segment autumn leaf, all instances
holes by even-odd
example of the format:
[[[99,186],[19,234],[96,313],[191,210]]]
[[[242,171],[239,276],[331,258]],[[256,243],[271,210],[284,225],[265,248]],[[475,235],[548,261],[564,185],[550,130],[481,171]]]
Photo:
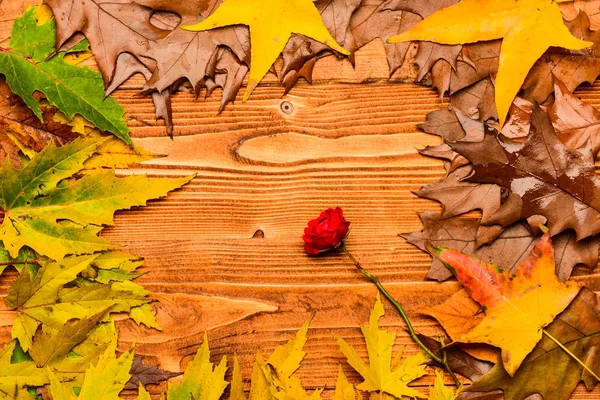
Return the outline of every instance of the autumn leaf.
[[[8,308],[18,312],[12,330],[12,337],[17,338],[25,351],[29,351],[36,364],[40,366],[55,362],[68,353],[87,337],[89,333],[108,312],[128,312],[149,302],[149,292],[132,282],[116,282],[109,285],[76,278],[79,274],[91,266],[98,255],[69,257],[59,262],[39,261],[40,266],[33,275],[29,269],[24,268],[17,279],[10,288],[9,295],[5,297],[4,301]]]
[[[421,40],[453,45],[498,39],[503,38],[502,48],[496,82],[496,103],[501,126],[503,125],[510,106],[531,68],[547,49],[552,46],[578,50],[594,44],[575,38],[570,32],[563,22],[558,3],[552,0],[531,0],[515,2],[511,0],[466,0],[455,5],[434,13],[409,31],[391,39],[391,43],[414,40]]]
[[[317,389],[309,396],[302,386],[300,379],[292,374],[299,368],[305,354],[303,348],[307,340],[308,329],[310,321],[307,321],[296,334],[295,338],[290,340],[284,345],[278,346],[269,357],[265,363],[259,353],[256,358],[255,363],[262,372],[262,377],[257,376],[257,390],[251,390],[251,395],[250,400],[273,397],[282,400],[320,400],[322,390]]]
[[[455,249],[489,263],[493,263],[502,269],[509,272],[515,271],[525,259],[539,238],[532,230],[526,222],[518,222],[503,230],[491,243],[482,245],[477,242],[479,230],[481,226],[481,219],[461,217],[444,218],[441,214],[435,211],[426,211],[418,214],[424,226],[421,231],[400,235],[410,243],[424,251],[428,242],[436,246]],[[572,231],[565,231],[553,237],[556,266],[556,273],[560,281],[566,281],[570,276],[575,266],[581,264],[593,269],[598,263],[598,257],[600,246],[598,238],[592,237],[577,241]],[[434,257],[426,278],[442,281],[448,279],[454,275],[447,269],[440,260]]]
[[[282,2],[278,0],[258,1],[236,0],[225,0],[213,14],[203,21],[197,24],[189,26],[182,26],[184,30],[199,31],[240,24],[249,26],[251,41],[251,65],[248,84],[244,97],[244,101],[248,99],[250,94],[266,74],[285,47],[292,34],[300,34],[326,44],[333,49],[343,54],[349,54],[335,40],[326,28],[317,9],[311,0],[293,0]],[[277,25],[271,22],[278,21]]]
[[[493,364],[489,362],[481,360],[468,353],[459,346],[444,347],[441,341],[446,344],[452,341],[443,338],[435,339],[421,334],[417,334],[419,340],[437,356],[443,359],[445,357],[451,370],[455,373],[464,376],[473,381],[477,380],[480,378],[492,368]],[[427,364],[435,366],[435,362],[431,359]],[[467,349],[474,353],[475,346]],[[477,355],[482,354],[479,351]]]
[[[120,400],[119,393],[124,389],[126,382],[130,379],[129,371],[131,367],[134,355],[132,348],[117,358],[115,354],[117,343],[116,336],[110,345],[99,359],[97,364],[88,366],[79,395],[75,395],[73,391],[69,386],[65,386],[52,371],[49,371],[50,385],[50,391],[53,400],[95,400],[99,399],[116,400]]]
[[[429,396],[428,400],[452,400],[456,399],[457,395],[452,388],[445,386],[444,381],[444,372],[436,368],[435,373],[436,377],[434,382],[434,386],[430,390]]]
[[[417,397],[424,397],[419,391],[408,387],[408,383],[426,374],[424,363],[427,359],[423,354],[419,353],[400,362],[401,352],[397,354],[396,359],[392,362],[392,349],[396,338],[396,334],[379,329],[379,321],[385,312],[378,293],[375,304],[370,316],[369,326],[361,328],[367,347],[369,358],[369,364],[365,363],[356,350],[340,337],[334,335],[341,350],[347,358],[350,365],[363,377],[364,381],[356,389],[373,392],[385,393],[399,398],[404,396]]]
[[[193,360],[187,366],[181,383],[169,383],[168,390],[168,398],[171,400],[190,400],[194,399],[209,400],[219,400],[228,384],[224,379],[227,368],[227,357],[224,355],[219,364],[215,367],[210,361],[210,352],[207,334],[205,333],[203,344],[198,350]]]
[[[117,210],[146,204],[148,199],[161,197],[189,182],[192,178],[166,179],[149,179],[145,176],[116,177],[112,169],[85,176],[66,185],[62,181],[75,175],[83,169],[85,164],[108,139],[104,138],[79,139],[60,148],[51,144],[38,154],[21,170],[15,170],[10,162],[5,162],[0,171],[2,191],[0,207],[4,213],[4,221],[0,228],[0,238],[12,257],[16,257],[23,246],[28,246],[40,254],[59,260],[70,254],[87,254],[118,247],[97,235],[104,225],[113,225],[113,213]]]
[[[135,389],[139,386],[145,386],[149,384],[157,384],[159,383],[180,375],[180,373],[172,372],[163,370],[157,365],[149,365],[144,363],[144,357],[140,356],[134,356],[130,372],[131,377],[125,386],[125,389]]]
[[[336,384],[335,392],[332,400],[357,400],[357,394],[354,389],[354,387],[348,380],[345,375],[340,364],[339,368],[338,377]]]
[[[527,355],[531,352],[542,336],[542,329],[567,307],[580,290],[574,282],[561,283],[557,278],[554,271],[554,253],[549,233],[546,233],[533,248],[530,255],[519,268],[511,273],[506,272],[491,264],[487,264],[456,251],[431,246],[429,250],[452,270],[458,279],[466,288],[473,299],[481,305],[486,315],[469,331],[454,339],[461,343],[486,343],[502,349],[503,364],[508,374],[513,376]]]
[[[554,235],[573,228],[579,240],[596,234],[600,229],[597,222],[600,209],[598,189],[600,182],[595,175],[593,159],[590,148],[571,150],[561,143],[546,113],[537,107],[533,112],[531,133],[525,142],[521,144],[498,140],[495,135],[485,135],[484,141],[477,143],[458,142],[449,143],[450,147],[471,162],[473,172],[465,179],[469,182],[476,183],[495,184],[509,189],[506,199],[497,211],[483,222],[486,225],[500,225],[506,227],[519,220],[541,215],[547,219],[550,232]]]
[[[547,337],[543,337],[526,359],[513,377],[509,376],[504,369],[501,362],[494,367],[485,375],[466,390],[473,392],[486,392],[498,389],[504,390],[504,400],[520,400],[533,393],[540,393],[545,399],[568,400],[579,382],[583,380],[588,390],[592,390],[597,382],[587,371],[553,341]],[[585,287],[564,312],[563,312],[545,329],[555,338],[562,343],[578,358],[585,361],[586,365],[596,372],[600,370],[600,358],[598,358],[598,347],[600,343],[600,309],[597,295]]]
[[[229,400],[247,400],[244,391],[244,385],[237,355],[234,353],[234,363],[232,379],[230,389],[230,393]]]
[[[49,382],[48,373],[46,369],[37,367],[34,362],[30,361],[12,362],[11,360],[14,351],[18,343],[14,340],[5,345],[0,352],[0,380],[0,399],[12,399],[16,398],[16,394],[22,391],[24,387],[31,386],[43,386]]]
[[[20,96],[41,121],[43,117],[39,102],[33,95],[36,91],[42,92],[49,102],[67,115],[70,120],[79,113],[102,130],[111,132],[127,143],[132,144],[127,125],[123,118],[125,111],[112,97],[104,99],[104,88],[101,75],[85,67],[71,65],[64,61],[65,53],[61,52],[51,57],[55,50],[54,38],[56,29],[54,19],[38,26],[36,18],[36,8],[29,8],[23,16],[15,21],[8,50],[0,48],[0,73],[4,74],[9,85],[13,92]]]

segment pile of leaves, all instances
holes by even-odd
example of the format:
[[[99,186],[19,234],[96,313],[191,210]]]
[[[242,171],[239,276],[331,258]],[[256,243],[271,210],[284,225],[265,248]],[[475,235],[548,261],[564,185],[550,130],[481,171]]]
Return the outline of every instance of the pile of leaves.
[[[173,131],[169,99],[178,90],[191,88],[198,95],[204,87],[207,97],[217,88],[223,88],[222,109],[235,98],[248,71],[252,69],[244,100],[271,66],[280,51],[284,60],[279,77],[288,92],[301,77],[310,82],[317,58],[333,54],[352,60],[356,50],[376,39],[384,41],[391,76],[406,61],[411,43],[388,41],[406,32],[436,11],[457,4],[456,0],[426,2],[415,0],[318,0],[314,3],[321,15],[322,22],[311,13],[312,1],[296,0],[285,7],[277,1],[257,7],[234,0],[226,1],[223,7],[215,0],[182,4],[155,0],[136,1],[124,6],[101,0],[92,0],[74,8],[74,1],[48,0],[48,4],[57,16],[57,35],[59,51],[73,51],[84,37],[89,40],[109,94],[136,72],[145,76],[147,82],[142,92],[152,95],[157,107],[157,117],[165,119],[169,134]],[[500,78],[502,87],[512,85],[503,97],[500,120],[506,115],[505,105],[512,102],[511,90],[518,90],[519,79],[510,80],[505,84],[502,76],[520,77],[523,87],[525,100],[543,103],[553,92],[553,74],[573,90],[583,82],[593,82],[600,72],[597,44],[599,40],[592,24],[597,16],[593,2],[578,1],[560,4],[561,18],[558,4],[548,0],[539,0],[514,11],[523,24],[522,35],[505,45],[505,50],[526,53],[531,59],[504,66],[505,72]],[[459,43],[450,44],[419,42],[417,50],[407,58],[418,67],[418,81],[424,80],[438,89],[441,95],[450,94],[455,106],[467,114],[483,121],[498,117],[494,101],[495,81],[499,68],[501,40],[502,35],[475,34]],[[493,21],[484,18],[486,10],[465,3],[464,8],[452,22],[457,26],[451,30],[469,32],[470,21],[485,21],[488,27]],[[526,17],[533,15],[527,7],[549,10],[542,17],[550,23],[531,24]],[[260,28],[271,25],[260,21],[281,20],[276,31]],[[562,36],[553,41],[548,33],[560,32]],[[501,7],[510,8],[512,1],[497,2]],[[535,35],[541,40],[521,40]],[[521,49],[523,43],[536,48]],[[300,11],[307,17],[295,18]],[[415,35],[408,39],[423,39]],[[324,25],[328,31],[316,27]]]
[[[467,350],[474,356],[495,362],[495,367],[468,387],[470,392],[502,391],[497,395],[506,399],[523,399],[537,393],[545,398],[568,399],[580,380],[592,391],[600,367],[595,356],[600,331],[597,295],[584,287],[579,294],[570,277],[596,267],[599,260],[600,181],[595,175],[595,162],[599,151],[598,138],[600,114],[595,108],[581,101],[572,91],[584,81],[593,82],[598,75],[595,52],[600,40],[595,32],[598,2],[575,2],[561,7],[564,19],[553,20],[556,24],[564,22],[571,32],[548,34],[547,41],[535,39],[548,28],[528,24],[530,14],[519,8],[530,4],[507,6],[503,12],[512,13],[513,25],[496,25],[505,31],[504,42],[475,42],[462,48],[479,59],[467,68],[460,60],[452,77],[467,84],[454,91],[450,82],[451,101],[449,107],[429,114],[421,129],[443,139],[443,144],[422,149],[421,154],[443,160],[447,174],[441,179],[421,188],[415,195],[440,202],[442,211],[427,210],[419,214],[424,226],[421,231],[401,235],[412,244],[435,255],[427,277],[441,282],[455,276],[466,288],[442,304],[422,311],[438,320],[453,343],[486,343],[492,346]],[[471,1],[466,0],[458,7],[443,10],[398,38],[432,40],[450,45],[465,41],[485,40],[482,25],[501,1],[490,2],[489,7],[473,8]],[[566,34],[591,43],[585,50],[567,50],[552,47],[539,59],[514,63],[515,54],[540,51],[540,46],[565,43]],[[514,24],[524,24],[531,40],[515,39],[510,36]],[[538,1],[536,13],[559,12],[558,4]],[[454,36],[447,34],[448,23],[471,27]],[[520,85],[512,89],[504,80],[502,73]],[[551,240],[555,244],[549,249],[542,249]],[[489,29],[487,40],[497,33]],[[450,22],[442,25],[440,17]]]
[[[9,342],[0,353],[0,365],[7,366],[0,371],[0,398],[17,398],[16,394],[25,387],[36,388],[38,392],[50,395],[53,400],[74,399],[119,399],[119,393],[131,383],[136,361],[133,347],[116,357],[117,335],[113,322],[109,321],[103,324],[101,332],[103,341],[102,346],[85,346],[85,342],[74,349],[63,363],[49,368],[42,368],[18,347],[18,341]],[[309,394],[302,386],[300,379],[294,375],[306,354],[303,349],[306,342],[309,325],[309,321],[300,328],[295,337],[283,345],[278,346],[266,360],[259,351],[255,357],[250,384],[249,399],[245,395],[243,379],[237,356],[233,358],[232,382],[225,381],[228,365],[227,356],[223,356],[217,365],[212,363],[207,334],[195,357],[187,364],[184,375],[169,383],[167,390],[163,397],[169,400],[220,399],[229,386],[229,400],[287,399],[292,400],[320,400],[322,390],[318,389]],[[336,336],[341,351],[348,359],[349,364],[365,379],[357,388],[349,382],[341,365],[333,400],[356,400],[360,390],[381,398],[423,397],[421,393],[407,385],[413,381],[427,374],[427,358],[421,353],[404,358],[401,350],[391,359],[396,335],[379,328],[379,321],[384,314],[384,306],[378,297],[371,313],[369,325],[362,330],[368,348],[369,365],[357,354],[356,350],[341,338]],[[453,391],[445,386],[441,374],[436,370],[435,384],[431,389],[430,399],[449,400],[455,399]],[[455,366],[471,358],[463,352],[455,351],[450,357]],[[138,379],[140,400],[151,399],[142,381]]]

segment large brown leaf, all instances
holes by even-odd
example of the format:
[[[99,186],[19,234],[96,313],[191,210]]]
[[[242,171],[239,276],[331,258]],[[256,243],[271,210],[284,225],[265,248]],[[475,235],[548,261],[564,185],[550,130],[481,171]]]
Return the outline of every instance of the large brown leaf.
[[[489,245],[477,246],[477,238],[481,219],[456,217],[443,219],[440,213],[433,211],[426,211],[418,214],[424,226],[422,231],[402,235],[407,241],[425,252],[427,242],[437,246],[455,249],[488,263],[492,263],[507,271],[513,271],[523,262],[539,238],[530,228],[527,223],[521,222],[512,225],[505,230]],[[576,241],[573,232],[567,231],[552,238],[555,248],[556,272],[559,280],[564,281],[568,279],[576,265],[583,264],[591,268],[595,267],[598,263],[599,243],[597,237]],[[427,278],[441,281],[451,278],[453,274],[435,257],[428,272]]]
[[[503,389],[505,400],[521,400],[534,393],[540,393],[545,399],[568,400],[579,382],[583,380],[589,390],[593,389],[597,381],[590,374],[584,371],[583,367],[545,335],[528,356],[512,378],[507,374],[501,362],[496,365],[484,376],[467,389],[470,392],[487,392],[499,389]],[[600,305],[598,295],[591,291],[584,288],[569,306],[545,329],[560,342],[564,344],[576,357],[583,361],[597,374],[600,370]]]
[[[548,221],[549,228],[552,235],[571,229],[575,231],[578,240],[600,233],[600,181],[595,175],[593,158],[590,146],[573,151],[566,147],[559,139],[547,114],[537,107],[533,112],[531,133],[523,144],[509,142],[503,143],[497,139],[495,135],[486,135],[483,141],[474,143],[462,142],[449,143],[451,148],[470,161],[473,169],[472,173],[468,178],[468,182],[500,185],[510,191],[502,206],[483,224],[490,225],[497,224],[507,227],[519,220],[538,215],[544,216]]]

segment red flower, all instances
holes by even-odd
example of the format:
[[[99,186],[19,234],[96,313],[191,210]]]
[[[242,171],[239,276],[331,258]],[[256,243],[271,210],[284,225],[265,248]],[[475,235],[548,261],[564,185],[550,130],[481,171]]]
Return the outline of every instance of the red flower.
[[[339,207],[334,208],[330,208],[321,213],[318,218],[310,221],[304,231],[303,239],[305,242],[305,252],[315,255],[340,246],[343,240],[349,232],[350,222],[345,220],[343,214],[343,210]]]

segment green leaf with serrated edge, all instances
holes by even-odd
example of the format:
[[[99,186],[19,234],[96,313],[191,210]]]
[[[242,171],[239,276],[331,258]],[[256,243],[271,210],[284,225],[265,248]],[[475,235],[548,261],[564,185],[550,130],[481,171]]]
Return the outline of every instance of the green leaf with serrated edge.
[[[159,331],[163,331],[160,325],[156,319],[152,308],[149,303],[138,307],[133,307],[128,315],[139,325],[143,324],[149,328],[155,329]]]
[[[198,350],[193,360],[187,365],[182,382],[177,384],[169,383],[168,390],[168,400],[219,400],[228,384],[224,379],[227,368],[227,359],[225,355],[217,366],[213,368],[213,363],[210,362],[210,352],[207,335],[205,332],[203,344]]]
[[[55,40],[56,32],[55,23],[53,19],[41,25],[37,24],[35,8],[29,8],[14,24],[11,38],[8,49],[0,50],[0,74],[5,75],[7,83],[13,92],[21,97],[27,106],[31,108],[38,118],[42,121],[42,111],[39,103],[33,95],[36,91],[43,93],[48,101],[71,119],[78,113],[102,130],[111,132],[128,144],[133,144],[129,134],[129,129],[123,118],[125,111],[111,96],[105,99],[104,84],[101,74],[86,67],[70,65],[63,60],[64,53],[59,53],[53,57],[47,58],[55,52]]]
[[[46,369],[37,368],[34,362],[30,361],[25,361],[17,363],[11,363],[11,359],[17,343],[13,340],[4,346],[0,353],[0,399],[12,399],[16,398],[15,394],[26,392],[25,386],[42,386],[48,383],[48,375]]]
[[[444,379],[444,374],[442,370],[436,369],[435,371],[436,377],[434,382],[434,386],[430,390],[429,396],[428,400],[453,400],[457,397],[454,392],[452,388],[445,386]]]
[[[385,312],[378,293],[375,305],[371,313],[369,326],[361,328],[367,347],[369,358],[369,364],[366,364],[353,347],[348,344],[340,337],[334,335],[341,350],[347,358],[349,363],[363,377],[364,382],[357,386],[357,389],[372,392],[383,392],[399,398],[403,396],[414,397],[424,397],[420,392],[407,386],[412,381],[426,374],[425,367],[426,357],[421,353],[408,358],[397,368],[392,369],[392,349],[396,338],[396,334],[379,329],[379,321]]]
[[[134,356],[133,347],[124,353],[118,358],[114,357],[117,345],[117,338],[114,339],[103,355],[101,356],[96,365],[92,365],[87,369],[81,391],[78,397],[79,400],[120,400],[119,395],[130,378],[129,370],[130,371]]]
[[[244,385],[242,377],[238,359],[237,354],[234,354],[234,362],[233,373],[230,390],[230,395],[229,400],[247,400],[244,391]]]
[[[338,377],[336,385],[335,394],[334,392],[333,400],[356,400],[357,396],[354,387],[348,380],[345,375],[340,364],[339,368]]]
[[[5,218],[0,230],[0,237],[10,254],[15,258],[22,246],[28,246],[40,254],[59,260],[70,254],[89,254],[118,247],[97,235],[104,225],[113,225],[114,211],[145,205],[147,200],[162,197],[190,181],[192,177],[169,179],[162,178],[150,179],[144,175],[134,175],[121,178],[116,177],[113,171],[105,171],[75,179],[76,174],[83,168],[83,164],[107,138],[80,138],[60,148],[51,144],[38,154],[21,170],[15,170],[10,162],[5,162],[0,170],[0,207],[5,211]],[[68,178],[74,179],[66,185],[58,184]]]

